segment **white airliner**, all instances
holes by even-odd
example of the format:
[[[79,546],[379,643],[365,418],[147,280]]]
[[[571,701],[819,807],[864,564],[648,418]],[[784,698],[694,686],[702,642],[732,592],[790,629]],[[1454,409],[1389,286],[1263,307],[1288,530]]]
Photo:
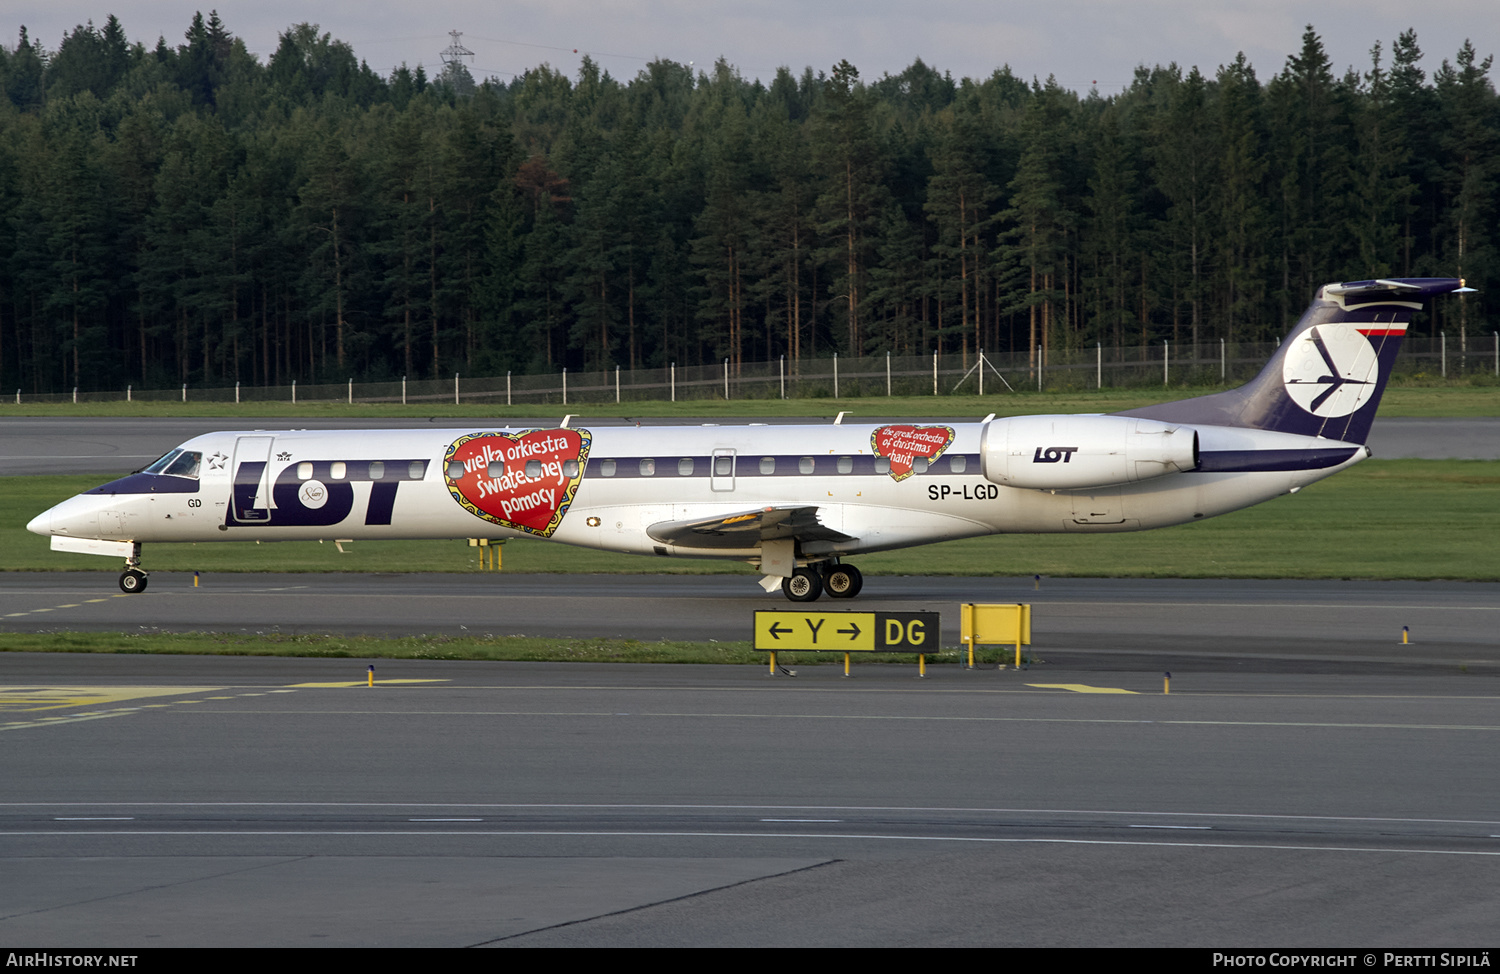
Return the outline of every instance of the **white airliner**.
[[[759,568],[767,592],[779,587],[792,601],[854,597],[863,577],[846,559],[864,553],[997,533],[1118,532],[1174,525],[1237,510],[1301,488],[1368,457],[1367,435],[1409,320],[1432,296],[1465,289],[1458,279],[1386,279],[1326,285],[1257,378],[1236,390],[1108,415],[1044,415],[948,424],[927,423],[627,428],[491,428],[479,425],[449,430],[217,432],[193,438],[138,472],[74,497],[37,516],[27,528],[50,539],[53,550],[124,557],[121,590],[140,593],[148,585],[140,557],[144,543],[320,539],[537,538],[646,556],[736,558]]]

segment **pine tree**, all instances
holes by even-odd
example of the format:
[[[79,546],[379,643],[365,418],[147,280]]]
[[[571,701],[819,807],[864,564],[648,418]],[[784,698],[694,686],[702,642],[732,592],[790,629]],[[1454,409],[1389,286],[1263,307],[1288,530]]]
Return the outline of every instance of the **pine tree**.
[[[852,63],[840,61],[823,90],[824,98],[814,131],[813,151],[823,188],[817,200],[817,229],[824,242],[818,258],[829,267],[829,295],[845,315],[844,349],[855,356],[863,352],[861,308],[866,269],[878,244],[878,221],[888,195],[882,181],[883,159],[874,126],[872,99]]]

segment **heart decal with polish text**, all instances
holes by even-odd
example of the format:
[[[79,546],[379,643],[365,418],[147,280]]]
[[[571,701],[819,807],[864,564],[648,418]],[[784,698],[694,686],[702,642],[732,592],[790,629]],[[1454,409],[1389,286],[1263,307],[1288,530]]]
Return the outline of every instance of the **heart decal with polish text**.
[[[447,448],[443,470],[445,482],[455,500],[473,515],[502,526],[542,537],[550,537],[561,522],[576,493],[589,452],[592,436],[587,430],[549,429],[511,433],[485,432],[464,435]]]

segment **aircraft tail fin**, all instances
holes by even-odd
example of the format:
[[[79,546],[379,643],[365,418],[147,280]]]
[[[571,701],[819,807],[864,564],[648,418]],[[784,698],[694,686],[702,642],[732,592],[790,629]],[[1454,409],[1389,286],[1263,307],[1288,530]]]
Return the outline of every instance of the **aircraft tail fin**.
[[[1361,444],[1365,443],[1409,322],[1435,295],[1468,290],[1461,279],[1414,279],[1383,279],[1329,284],[1320,288],[1309,308],[1257,377],[1240,388],[1207,396],[1125,411],[1119,414],[1176,423],[1258,428]]]

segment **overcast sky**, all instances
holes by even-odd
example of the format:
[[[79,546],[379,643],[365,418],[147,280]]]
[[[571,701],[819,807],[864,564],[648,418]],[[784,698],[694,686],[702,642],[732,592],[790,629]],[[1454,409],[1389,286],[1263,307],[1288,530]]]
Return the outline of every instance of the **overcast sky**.
[[[1391,41],[1406,28],[1415,28],[1429,75],[1469,37],[1482,59],[1500,49],[1500,0],[1295,0],[1062,0],[1015,2],[1004,0],[742,0],[733,4],[706,0],[426,0],[340,0],[309,2],[221,0],[216,9],[229,30],[265,62],[288,25],[308,20],[352,46],[356,54],[384,77],[399,63],[439,68],[450,30],[461,30],[474,76],[507,79],[545,61],[574,77],[585,52],[621,81],[629,79],[657,56],[707,69],[721,56],[747,76],[769,80],[779,66],[827,71],[840,59],[849,59],[867,81],[901,70],[917,58],[957,78],[985,77],[1004,64],[1022,78],[1055,76],[1062,85],[1084,92],[1096,85],[1106,95],[1128,86],[1136,66],[1175,63],[1210,73],[1243,50],[1263,81],[1280,71],[1310,22],[1319,33],[1338,74],[1351,66],[1368,69],[1370,47],[1381,41],[1388,64]],[[178,0],[123,0],[97,7],[55,0],[0,0],[4,43],[13,50],[22,24],[49,50],[55,50],[65,32],[91,18],[98,27],[113,12],[131,40],[153,46],[160,35],[176,47],[200,4]]]

